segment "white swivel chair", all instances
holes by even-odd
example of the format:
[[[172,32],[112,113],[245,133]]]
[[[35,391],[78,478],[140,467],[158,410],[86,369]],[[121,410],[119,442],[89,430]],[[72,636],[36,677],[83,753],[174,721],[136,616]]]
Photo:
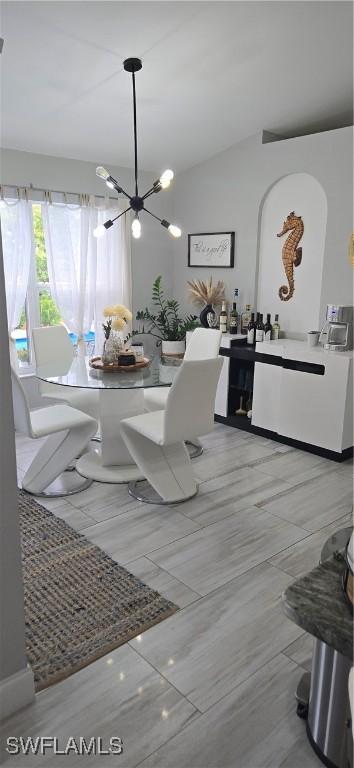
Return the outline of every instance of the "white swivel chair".
[[[16,423],[19,430],[34,439],[49,436],[39,450],[26,472],[22,482],[23,489],[30,493],[38,496],[51,497],[69,495],[76,493],[89,487],[93,481],[81,477],[74,470],[68,478],[68,487],[60,483],[59,476],[68,468],[71,463],[83,450],[97,429],[97,421],[88,415],[65,404],[59,404],[31,411],[24,388],[13,366],[11,370],[14,407],[16,414]],[[46,489],[58,478],[58,490]]]
[[[69,368],[74,356],[74,351],[72,343],[65,327],[61,325],[57,326],[40,327],[32,330],[32,337],[35,356],[37,366],[46,366],[52,363],[61,363]],[[81,388],[63,386],[46,382],[40,382],[40,391],[42,396],[53,399],[63,401],[72,406],[96,419],[98,418],[99,406],[98,391]]]
[[[220,330],[203,328],[196,328],[193,332],[187,345],[184,357],[184,361],[193,360],[210,359],[214,359],[218,357],[222,334]],[[148,411],[158,410],[165,408],[168,395],[168,389],[163,387],[158,387],[144,390],[144,404]],[[199,440],[194,436],[191,441],[185,441],[194,449],[190,454],[191,459],[200,456],[203,452],[203,448]]]
[[[182,364],[168,393],[166,407],[158,411],[154,411],[122,420],[121,425],[121,434],[132,457],[147,480],[160,497],[156,500],[140,494],[135,483],[129,484],[129,493],[139,500],[157,504],[179,503],[193,497],[197,492],[197,485],[193,475],[191,461],[184,441],[196,434],[202,435],[212,431],[214,423],[214,407],[216,390],[223,362],[221,358],[210,360],[187,361]]]

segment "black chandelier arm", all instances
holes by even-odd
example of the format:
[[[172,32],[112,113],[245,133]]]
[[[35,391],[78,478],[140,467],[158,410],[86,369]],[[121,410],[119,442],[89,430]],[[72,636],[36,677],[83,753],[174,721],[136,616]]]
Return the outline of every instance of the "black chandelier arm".
[[[131,206],[129,206],[129,207],[112,219],[110,221],[113,223],[120,218],[130,210],[131,210]]]
[[[162,188],[159,182],[154,182],[154,185],[144,194],[142,198],[143,200],[155,193],[160,192]]]
[[[167,229],[170,227],[170,222],[167,221],[167,220],[159,218],[159,217],[144,207],[144,211],[146,212],[160,222],[161,225]]]
[[[145,207],[144,206],[144,211],[153,217],[161,223],[162,223],[163,220],[149,210]]]
[[[137,125],[136,102],[136,97],[135,78],[135,74],[133,70],[132,74],[133,96],[133,108],[134,130],[134,149],[135,171],[135,195],[138,196],[138,165],[137,142]]]
[[[119,183],[114,177],[110,176],[109,176],[108,180],[114,185],[114,188],[117,193],[121,193],[122,194],[130,200],[131,199],[131,195],[124,190]]]

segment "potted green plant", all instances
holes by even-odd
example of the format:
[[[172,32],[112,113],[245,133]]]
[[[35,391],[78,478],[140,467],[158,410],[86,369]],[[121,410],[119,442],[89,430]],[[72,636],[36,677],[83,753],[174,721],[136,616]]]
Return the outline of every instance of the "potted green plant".
[[[149,334],[161,341],[163,355],[180,355],[184,353],[185,349],[185,339],[187,331],[195,329],[197,318],[195,315],[188,315],[183,318],[180,315],[181,312],[179,302],[175,299],[166,299],[161,285],[162,277],[160,274],[155,280],[152,287],[152,311],[147,307],[143,310],[138,311],[136,315],[136,320],[143,323],[139,330],[133,333]]]

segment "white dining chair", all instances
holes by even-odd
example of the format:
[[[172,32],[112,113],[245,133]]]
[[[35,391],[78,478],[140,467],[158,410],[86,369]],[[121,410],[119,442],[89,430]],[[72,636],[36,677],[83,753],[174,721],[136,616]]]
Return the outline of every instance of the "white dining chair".
[[[61,363],[64,371],[66,365],[68,370],[74,357],[74,349],[66,328],[62,325],[56,326],[44,326],[32,329],[32,340],[37,367]],[[64,386],[40,381],[40,392],[43,397],[63,401],[94,418],[98,420],[99,408],[98,390]]]
[[[193,331],[187,344],[183,362],[190,360],[213,359],[218,357],[222,334],[220,330],[203,328],[198,328]],[[165,408],[168,395],[168,389],[162,387],[158,387],[144,390],[144,404],[147,410],[151,411],[158,410]],[[199,439],[194,436],[192,440],[186,441],[187,445],[191,446],[190,458],[195,458],[199,456],[203,453],[203,448]]]
[[[48,437],[40,448],[25,474],[22,481],[22,488],[28,492],[37,496],[52,497],[74,494],[91,486],[92,481],[82,477],[74,471],[70,471],[70,480],[67,487],[62,477],[58,490],[47,488],[61,476],[74,460],[85,448],[97,429],[97,421],[88,415],[66,404],[53,405],[31,411],[26,394],[15,368],[11,365],[11,371],[14,409],[16,413],[16,423],[18,429],[32,439]]]
[[[129,484],[129,493],[135,498],[148,503],[161,504],[181,503],[197,494],[197,485],[193,475],[190,457],[184,441],[196,434],[202,435],[212,431],[214,423],[214,407],[216,390],[223,362],[221,358],[206,360],[187,361],[180,367],[172,385],[168,392],[165,409],[157,410],[121,420],[121,434],[132,457],[148,482],[158,494],[158,499],[143,495],[139,492],[138,481]]]

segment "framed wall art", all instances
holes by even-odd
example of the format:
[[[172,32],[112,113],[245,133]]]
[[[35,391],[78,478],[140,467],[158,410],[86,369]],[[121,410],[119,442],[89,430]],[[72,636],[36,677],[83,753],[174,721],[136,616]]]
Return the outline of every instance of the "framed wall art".
[[[218,232],[216,233],[197,233],[188,235],[188,267],[225,268],[230,268],[234,266],[235,232]]]

